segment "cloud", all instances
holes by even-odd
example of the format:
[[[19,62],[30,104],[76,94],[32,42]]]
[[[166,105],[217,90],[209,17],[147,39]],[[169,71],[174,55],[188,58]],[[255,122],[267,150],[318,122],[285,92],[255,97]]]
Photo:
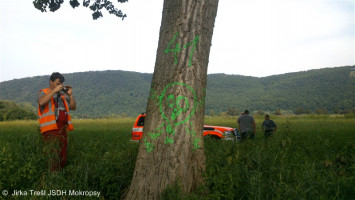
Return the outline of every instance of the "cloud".
[[[232,7],[221,0],[217,18],[210,59],[209,73],[228,73],[232,72],[239,74],[254,76],[265,76],[309,69],[354,64],[354,9],[348,9],[344,13],[344,4],[349,5],[347,1],[342,2],[324,1],[292,1],[270,0],[268,1],[250,1],[246,2],[238,1]]]
[[[51,74],[54,70],[64,73],[86,71],[115,69],[153,73],[159,36],[162,11],[163,0],[153,1],[138,0],[118,5],[128,16],[124,21],[104,12],[104,17],[98,20],[92,20],[90,9],[80,7],[72,10],[67,1],[56,13],[49,12],[42,13],[34,8],[31,1],[24,0],[20,1],[2,0],[0,4],[0,81],[31,76]],[[354,40],[354,0],[269,0],[231,1],[220,1],[215,25],[209,62],[209,73],[220,73],[237,74],[253,76],[264,76],[317,68],[347,65],[354,65]]]
[[[0,54],[0,64],[1,70],[0,81],[30,76],[50,74],[54,71],[59,71],[63,73],[82,71],[115,69],[140,71],[153,72],[155,57],[159,34],[159,29],[162,7],[162,1],[157,1],[153,4],[146,1],[136,1],[117,5],[129,16],[124,21],[103,11],[104,18],[92,20],[91,11],[81,6],[73,10],[66,1],[58,11],[42,13],[34,8],[31,2],[22,2],[22,4],[9,0],[1,1],[1,29],[1,49],[7,49]],[[149,12],[149,17],[144,17],[144,14]]]

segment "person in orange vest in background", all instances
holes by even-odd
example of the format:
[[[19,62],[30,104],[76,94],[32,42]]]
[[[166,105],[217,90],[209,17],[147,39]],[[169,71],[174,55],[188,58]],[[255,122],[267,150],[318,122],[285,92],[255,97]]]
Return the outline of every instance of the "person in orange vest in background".
[[[40,128],[41,133],[43,136],[43,140],[45,144],[45,152],[46,156],[49,156],[49,161],[50,167],[52,171],[57,171],[64,168],[66,162],[67,156],[67,132],[68,132],[74,129],[69,112],[69,110],[76,110],[76,103],[73,94],[72,88],[69,86],[64,86],[63,83],[65,79],[63,75],[55,71],[50,77],[49,84],[49,88],[41,89],[38,94],[38,112]]]

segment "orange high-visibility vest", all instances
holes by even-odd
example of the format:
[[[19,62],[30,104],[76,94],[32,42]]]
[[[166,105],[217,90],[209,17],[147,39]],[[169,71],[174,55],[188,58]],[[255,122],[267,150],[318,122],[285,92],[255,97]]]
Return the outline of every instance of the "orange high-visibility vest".
[[[51,99],[45,106],[43,112],[41,112],[41,108],[39,104],[38,107],[38,112],[40,127],[41,133],[48,132],[46,131],[54,130],[58,129],[56,122],[55,111],[55,106],[53,97],[51,97]],[[66,110],[68,114],[68,122],[67,131],[74,130],[73,125],[71,120],[71,116],[69,114],[69,108],[65,99],[62,95],[60,95],[63,100]],[[50,89],[48,88],[40,90],[42,91],[46,94],[50,93]]]

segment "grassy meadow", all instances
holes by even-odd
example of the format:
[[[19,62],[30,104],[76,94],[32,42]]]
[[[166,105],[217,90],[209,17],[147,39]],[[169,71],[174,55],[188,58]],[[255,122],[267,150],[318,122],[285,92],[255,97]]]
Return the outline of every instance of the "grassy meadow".
[[[278,124],[278,130],[274,136],[266,141],[261,130],[262,116],[255,117],[257,125],[256,140],[242,143],[214,140],[205,140],[206,165],[205,182],[194,193],[187,196],[182,194],[178,186],[167,189],[162,195],[164,199],[322,199],[355,199],[355,118],[352,114],[347,116],[335,115],[307,115],[305,116],[270,116]],[[50,173],[43,151],[43,144],[37,121],[22,121],[0,122],[0,192],[0,199],[50,199],[54,198],[44,195],[10,196],[14,190],[28,191],[32,190],[41,191],[62,190],[100,191],[100,198],[80,196],[80,199],[119,199],[130,184],[138,149],[138,143],[130,143],[130,134],[135,118],[116,118],[118,119],[73,120],[75,130],[68,134],[68,159],[66,167],[60,172]],[[236,117],[205,117],[205,124],[236,127]],[[53,199],[78,199],[78,196],[60,195]],[[5,190],[10,194],[4,195]]]

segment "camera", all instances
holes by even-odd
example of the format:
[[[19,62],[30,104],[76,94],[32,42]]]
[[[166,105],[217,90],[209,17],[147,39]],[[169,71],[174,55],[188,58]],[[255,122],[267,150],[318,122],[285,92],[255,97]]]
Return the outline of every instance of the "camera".
[[[66,93],[68,92],[69,88],[68,86],[63,86],[62,89],[63,92]]]

